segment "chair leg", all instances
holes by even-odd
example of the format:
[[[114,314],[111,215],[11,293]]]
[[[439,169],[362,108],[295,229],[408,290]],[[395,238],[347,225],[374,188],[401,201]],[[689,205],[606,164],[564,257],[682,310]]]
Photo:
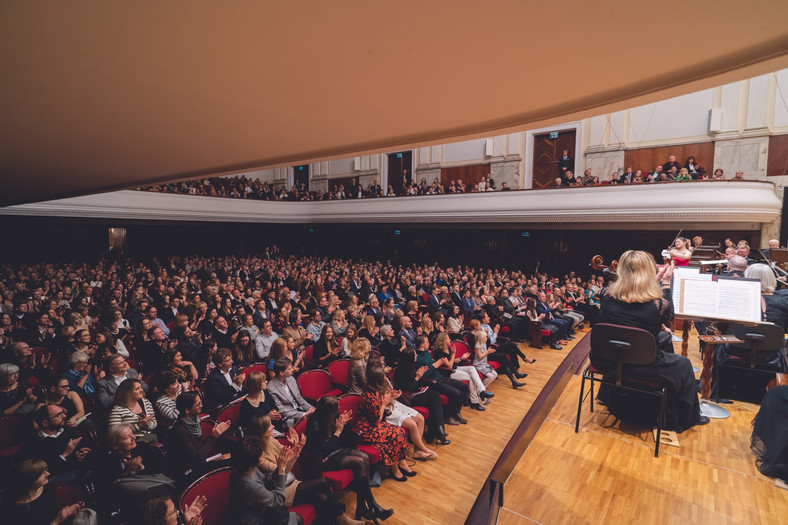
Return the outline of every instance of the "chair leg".
[[[582,376],[581,384],[581,388],[579,397],[576,418],[575,433],[579,433],[579,422],[583,399],[585,380],[585,372]],[[593,381],[592,384],[593,386]]]
[[[593,413],[594,411],[594,403],[595,397],[594,390],[595,380],[592,378],[590,382],[590,412]]]
[[[654,457],[658,459],[659,447],[660,449],[662,427],[664,426],[664,422],[666,409],[666,401],[667,393],[665,388],[663,388],[662,392],[660,410],[658,420],[658,428],[656,437],[655,452]]]

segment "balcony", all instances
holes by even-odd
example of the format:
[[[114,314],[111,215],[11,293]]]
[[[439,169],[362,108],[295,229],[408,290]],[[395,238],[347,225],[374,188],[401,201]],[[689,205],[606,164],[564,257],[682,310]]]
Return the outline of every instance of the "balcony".
[[[344,201],[297,202],[262,201],[156,193],[128,190],[0,208],[0,215],[67,217],[142,220],[281,223],[342,223],[365,224],[422,223],[432,225],[527,225],[532,228],[619,229],[657,229],[664,227],[723,229],[756,229],[780,216],[782,204],[774,184],[767,181],[724,182],[699,181],[686,183],[627,185],[428,196],[387,198]]]

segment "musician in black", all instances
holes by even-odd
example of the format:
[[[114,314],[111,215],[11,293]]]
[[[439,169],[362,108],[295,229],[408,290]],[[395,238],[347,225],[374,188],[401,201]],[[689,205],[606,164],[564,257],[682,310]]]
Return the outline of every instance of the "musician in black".
[[[672,313],[669,302],[664,298],[660,284],[662,280],[669,282],[672,270],[667,264],[658,273],[653,257],[647,252],[630,250],[624,253],[619,260],[617,269],[618,279],[602,292],[600,298],[601,306],[599,322],[636,327],[649,331],[657,342],[657,357],[651,365],[628,366],[627,373],[646,379],[667,380],[667,415],[665,425],[666,429],[682,432],[695,425],[708,423],[709,419],[701,415],[694,373],[689,359],[673,352],[672,337],[666,329],[672,320]],[[607,407],[613,415],[638,413],[640,409],[617,399],[609,398]],[[595,367],[605,370],[614,370],[615,363],[596,356],[592,347],[590,358]]]

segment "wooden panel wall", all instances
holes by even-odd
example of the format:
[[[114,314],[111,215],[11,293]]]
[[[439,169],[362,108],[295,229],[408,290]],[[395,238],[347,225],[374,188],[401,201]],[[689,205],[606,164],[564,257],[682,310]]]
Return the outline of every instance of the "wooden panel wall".
[[[333,178],[327,180],[329,191],[335,187],[339,187],[340,185],[344,185],[346,191],[347,191],[353,178],[355,178],[358,184],[358,177],[342,177],[338,178]]]
[[[767,168],[766,176],[775,176],[788,175],[788,135],[775,135],[769,137]]]
[[[490,164],[473,165],[441,168],[441,183],[445,188],[449,185],[451,181],[461,179],[466,186],[478,183],[482,177],[486,177],[490,172]],[[432,183],[432,180],[427,180],[428,185]],[[421,179],[417,177],[417,182],[420,182]],[[496,186],[500,185],[496,181]]]
[[[675,155],[677,161],[683,166],[688,156],[694,156],[699,165],[706,169],[710,176],[717,167],[723,168],[727,176],[728,171],[725,166],[714,166],[714,141],[700,143],[658,147],[627,150],[625,154],[624,168],[631,166],[633,170],[652,171],[656,166],[667,162],[670,154]]]

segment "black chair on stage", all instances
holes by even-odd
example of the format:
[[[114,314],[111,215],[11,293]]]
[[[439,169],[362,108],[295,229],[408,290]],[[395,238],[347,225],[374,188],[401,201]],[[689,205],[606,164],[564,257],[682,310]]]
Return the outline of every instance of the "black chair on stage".
[[[714,367],[716,390],[715,398],[719,398],[720,387],[722,387],[720,373],[722,369],[733,369],[738,375],[747,376],[741,384],[745,385],[757,383],[757,389],[758,403],[765,392],[765,388],[760,388],[761,378],[764,386],[774,377],[774,373],[786,373],[786,347],[783,327],[769,324],[764,324],[749,326],[730,324],[727,330],[727,334],[745,342],[737,345],[730,344],[726,351],[731,357]]]
[[[654,457],[658,457],[662,428],[665,422],[666,402],[666,382],[637,378],[627,369],[625,365],[650,365],[655,361],[657,349],[655,340],[652,334],[645,330],[637,328],[597,322],[591,333],[591,354],[597,362],[605,360],[611,363],[611,369],[602,370],[589,363],[583,374],[576,418],[575,433],[579,431],[580,414],[584,397],[586,380],[590,381],[589,394],[585,394],[590,398],[590,412],[594,412],[594,383],[598,382],[605,385],[613,391],[620,390],[633,391],[656,397],[661,401],[657,421],[657,432]]]

